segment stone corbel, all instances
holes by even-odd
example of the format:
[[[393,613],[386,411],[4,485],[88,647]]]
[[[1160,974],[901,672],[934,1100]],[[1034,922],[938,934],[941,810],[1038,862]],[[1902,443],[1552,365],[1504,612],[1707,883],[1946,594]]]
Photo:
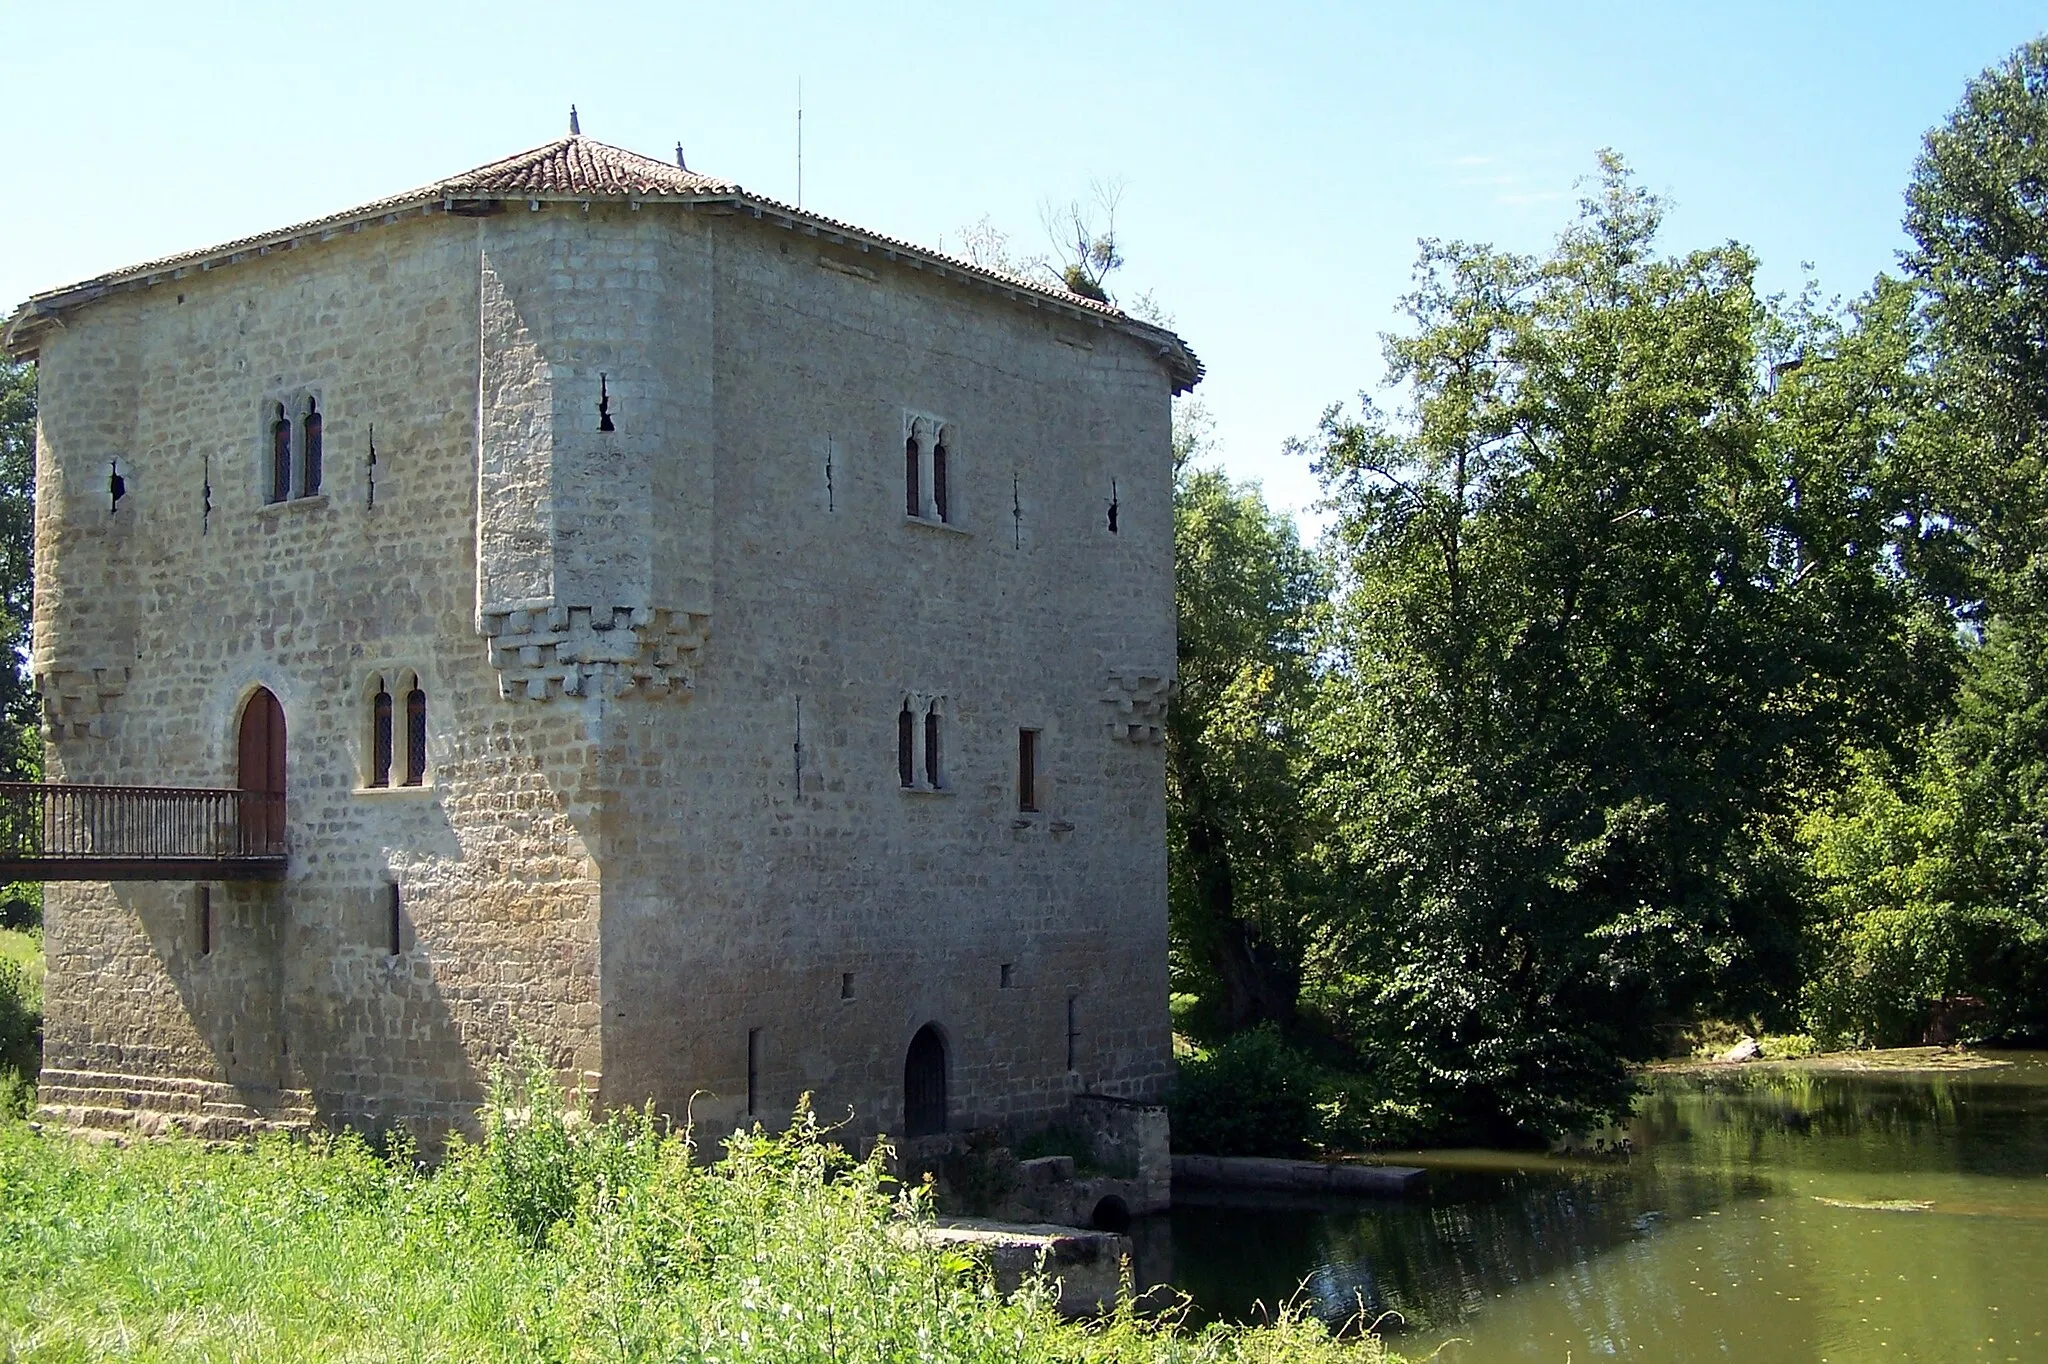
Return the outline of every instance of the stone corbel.
[[[116,704],[125,691],[131,674],[128,667],[88,667],[47,663],[33,672],[35,689],[41,701],[43,737],[58,740],[110,737],[117,717]]]
[[[1179,690],[1178,680],[1168,671],[1138,669],[1117,669],[1109,672],[1101,700],[1111,709],[1106,728],[1113,739],[1134,744],[1158,744],[1163,742],[1167,713],[1172,699]]]
[[[708,631],[709,615],[642,607],[563,607],[548,602],[485,609],[479,627],[488,640],[491,665],[499,672],[501,699],[545,701],[559,697],[689,696],[694,690],[693,664]]]

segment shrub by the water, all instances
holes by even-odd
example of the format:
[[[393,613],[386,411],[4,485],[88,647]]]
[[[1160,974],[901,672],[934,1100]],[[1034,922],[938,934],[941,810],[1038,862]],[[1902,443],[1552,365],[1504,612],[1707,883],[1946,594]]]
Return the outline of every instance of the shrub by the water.
[[[933,1216],[927,1192],[895,1185],[881,1151],[859,1159],[833,1144],[804,1109],[785,1133],[736,1133],[715,1165],[694,1162],[690,1137],[638,1112],[595,1118],[567,1111],[545,1079],[530,1075],[497,1085],[479,1144],[457,1146],[435,1169],[423,1168],[402,1140],[381,1154],[353,1135],[303,1142],[278,1137],[224,1151],[181,1140],[104,1148],[0,1122],[0,1358],[549,1360],[888,1361],[1375,1361],[1384,1357],[1375,1341],[1337,1342],[1315,1321],[1289,1317],[1268,1328],[1211,1327],[1201,1335],[1124,1310],[1085,1327],[1061,1322],[1043,1285],[1006,1300],[977,1263],[918,1234]]]
[[[1291,1044],[1270,1024],[1233,1036],[1212,1049],[1181,1057],[1171,1110],[1173,1148],[1184,1153],[1235,1156],[1303,1156],[1319,1151],[1352,1151],[1410,1140],[1427,1125],[1419,1109],[1390,1100],[1373,1077],[1331,1069]]]
[[[1277,1030],[1268,1025],[1232,1037],[1210,1051],[1180,1060],[1171,1111],[1174,1149],[1196,1154],[1289,1156],[1307,1154],[1318,1136],[1323,1077],[1310,1059],[1287,1045]]]

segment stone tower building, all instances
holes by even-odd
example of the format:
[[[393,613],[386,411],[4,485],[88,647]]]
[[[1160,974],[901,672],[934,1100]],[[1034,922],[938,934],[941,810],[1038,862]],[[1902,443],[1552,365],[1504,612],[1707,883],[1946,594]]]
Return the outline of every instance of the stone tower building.
[[[1115,310],[769,200],[729,183],[576,136],[322,220],[127,269],[30,299],[7,324],[6,350],[41,369],[33,668],[47,720],[48,782],[283,791],[275,878],[196,880],[170,867],[49,887],[45,1114],[79,1125],[180,1124],[216,1133],[303,1119],[438,1131],[470,1121],[494,1059],[524,1037],[596,1097],[719,1124],[785,1115],[803,1091],[864,1134],[1047,1120],[1082,1093],[1149,1099],[1169,1073],[1162,722],[1175,662],[1169,404],[1201,371],[1178,337]]]

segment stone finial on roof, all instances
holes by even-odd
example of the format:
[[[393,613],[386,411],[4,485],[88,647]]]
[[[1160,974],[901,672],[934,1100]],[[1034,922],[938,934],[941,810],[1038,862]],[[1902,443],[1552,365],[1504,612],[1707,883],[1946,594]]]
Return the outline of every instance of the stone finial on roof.
[[[676,164],[679,169],[688,170],[686,163],[682,144],[678,142],[675,148],[675,154]]]
[[[572,103],[569,114],[569,133],[573,136],[580,135],[580,125],[576,106]]]

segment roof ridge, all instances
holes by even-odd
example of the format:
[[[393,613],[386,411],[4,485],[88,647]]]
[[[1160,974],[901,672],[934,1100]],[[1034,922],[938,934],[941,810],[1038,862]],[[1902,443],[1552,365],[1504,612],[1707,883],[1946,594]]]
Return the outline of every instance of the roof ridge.
[[[286,227],[137,264],[32,296],[10,317],[0,319],[0,348],[19,353],[33,353],[25,338],[35,318],[87,303],[112,289],[150,284],[167,272],[233,262],[250,253],[263,254],[313,234],[358,229],[374,219],[422,209],[465,211],[460,200],[680,200],[691,202],[727,200],[760,218],[764,212],[808,231],[858,238],[892,254],[899,252],[968,277],[1049,300],[1152,339],[1180,357],[1186,373],[1178,381],[1190,386],[1202,376],[1202,364],[1172,330],[1053,284],[1016,275],[750,192],[735,182],[701,173],[578,133],[571,133],[405,192]]]
[[[583,139],[581,134],[570,134],[559,137],[525,150],[508,155],[455,175],[443,177],[424,187],[429,189],[456,182],[504,167],[525,164],[544,154],[565,149],[569,144]]]

